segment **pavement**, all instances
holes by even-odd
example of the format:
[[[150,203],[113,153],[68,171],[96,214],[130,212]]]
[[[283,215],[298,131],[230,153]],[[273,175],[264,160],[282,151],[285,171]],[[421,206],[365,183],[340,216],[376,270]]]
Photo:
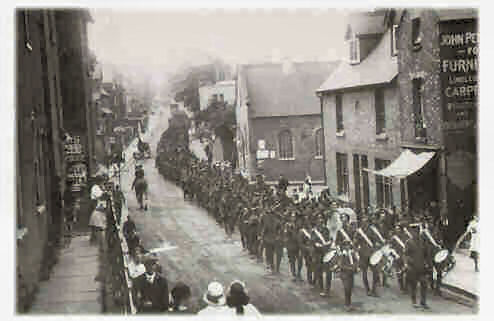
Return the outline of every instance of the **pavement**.
[[[208,213],[196,205],[183,199],[183,192],[176,186],[160,177],[152,159],[144,161],[144,167],[149,186],[149,199],[150,207],[147,212],[139,210],[135,196],[130,190],[134,171],[122,173],[122,189],[128,201],[129,214],[135,222],[144,247],[157,252],[164,276],[168,279],[170,290],[177,281],[185,281],[192,289],[191,309],[196,311],[203,307],[202,296],[209,282],[216,280],[220,282],[226,287],[235,279],[240,279],[246,283],[252,303],[264,314],[274,313],[279,314],[334,314],[345,313],[343,306],[344,299],[341,279],[333,279],[331,297],[320,297],[319,292],[304,282],[293,282],[288,271],[287,256],[283,258],[280,274],[272,274],[260,263],[241,248],[239,233],[235,232],[231,239],[227,237],[224,231]],[[390,288],[379,288],[380,298],[367,297],[361,281],[361,273],[355,277],[355,286],[352,298],[356,314],[411,314],[424,315],[439,314],[473,314],[477,312],[477,307],[463,303],[446,294],[442,297],[428,295],[428,303],[431,309],[427,311],[413,308],[409,296],[401,293],[395,280],[389,280]],[[154,151],[162,131],[166,129],[166,120],[161,118],[153,129],[158,133],[150,133],[149,141]],[[163,118],[167,113],[160,113]]]
[[[40,282],[39,289],[32,307],[28,314],[101,314],[103,310],[101,296],[101,284],[95,280],[99,267],[98,248],[89,244],[89,235],[73,236],[68,247],[61,251],[58,263],[54,267],[51,273],[49,280]]]
[[[443,286],[451,290],[472,298],[476,299],[480,297],[480,272],[475,271],[473,260],[469,257],[470,251],[465,249],[459,249],[454,252],[454,256],[456,261],[455,267],[443,277]]]

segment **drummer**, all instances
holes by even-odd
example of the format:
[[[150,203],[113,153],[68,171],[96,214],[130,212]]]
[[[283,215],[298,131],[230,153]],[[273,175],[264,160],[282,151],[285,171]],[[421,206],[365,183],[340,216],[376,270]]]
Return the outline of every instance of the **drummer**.
[[[323,262],[323,257],[328,251],[332,243],[330,236],[330,232],[326,224],[325,219],[323,215],[318,215],[318,222],[317,226],[313,228],[312,233],[311,239],[313,240],[314,251],[315,279],[320,291],[320,296],[322,297],[329,296],[331,287],[332,275],[328,265]],[[324,275],[326,280],[326,288],[325,290],[324,283]]]

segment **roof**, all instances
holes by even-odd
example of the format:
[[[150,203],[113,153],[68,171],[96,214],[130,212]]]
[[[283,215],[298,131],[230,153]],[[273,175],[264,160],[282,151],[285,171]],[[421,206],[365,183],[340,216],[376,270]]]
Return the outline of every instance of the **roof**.
[[[272,63],[253,65],[244,65],[242,74],[245,78],[247,93],[247,98],[249,102],[249,117],[260,117],[306,115],[315,114],[320,114],[320,103],[318,97],[314,94],[314,90],[336,67],[339,62],[303,62],[291,64],[291,68],[286,68],[287,66],[280,63]]]
[[[375,34],[380,34],[385,32],[385,26],[384,21],[385,13],[383,10],[378,12],[363,12],[353,13],[349,15],[348,20],[348,28],[357,36]]]
[[[478,9],[472,8],[464,8],[460,9],[438,9],[437,12],[440,21],[454,20],[469,19],[477,19],[478,17]]]
[[[371,85],[388,83],[392,81],[398,73],[398,66],[396,57],[391,57],[391,33],[389,29],[383,36],[374,50],[361,63],[352,65],[347,62],[341,63],[338,67],[317,90],[317,92],[333,91]]]

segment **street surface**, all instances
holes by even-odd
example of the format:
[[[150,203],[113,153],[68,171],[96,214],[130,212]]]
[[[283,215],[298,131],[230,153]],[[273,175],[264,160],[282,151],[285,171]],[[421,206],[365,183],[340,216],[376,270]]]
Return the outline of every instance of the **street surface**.
[[[184,200],[182,190],[162,178],[155,167],[154,155],[159,138],[168,125],[167,120],[169,113],[164,108],[150,117],[150,130],[143,139],[150,143],[154,158],[143,162],[149,186],[149,200],[150,208],[146,211],[139,211],[134,192],[129,191],[133,178],[133,166],[123,173],[122,188],[127,198],[130,214],[136,224],[138,232],[146,249],[161,248],[159,259],[163,269],[163,275],[168,279],[170,290],[177,281],[183,281],[191,287],[192,293],[191,307],[196,311],[203,306],[202,297],[209,282],[216,280],[224,284],[225,288],[235,279],[240,279],[246,283],[252,303],[263,313],[311,313],[320,314],[344,312],[343,305],[343,288],[340,279],[333,280],[330,298],[319,297],[319,292],[304,282],[293,282],[288,270],[288,260],[286,256],[282,260],[281,275],[272,275],[265,270],[265,265],[250,257],[241,247],[238,231],[234,234],[233,239],[228,239],[223,229],[205,211],[194,204]],[[414,309],[411,304],[409,296],[400,293],[395,279],[389,280],[391,288],[379,288],[380,298],[368,297],[363,288],[360,273],[355,278],[355,286],[352,298],[357,313],[373,313],[432,314],[436,313],[455,314],[475,313],[477,308],[458,303],[452,299],[436,297],[428,292],[428,303],[432,310],[426,312]],[[131,160],[128,154],[126,159]]]

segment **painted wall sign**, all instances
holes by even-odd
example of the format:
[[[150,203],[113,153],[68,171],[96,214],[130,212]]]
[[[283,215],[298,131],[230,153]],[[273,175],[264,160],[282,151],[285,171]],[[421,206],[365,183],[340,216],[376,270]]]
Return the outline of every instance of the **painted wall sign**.
[[[442,92],[441,95],[444,119],[446,123],[451,123],[462,122],[476,119],[476,108],[478,93],[478,58],[479,36],[476,20],[456,20],[454,21],[447,21],[439,23],[440,71],[440,76]]]

